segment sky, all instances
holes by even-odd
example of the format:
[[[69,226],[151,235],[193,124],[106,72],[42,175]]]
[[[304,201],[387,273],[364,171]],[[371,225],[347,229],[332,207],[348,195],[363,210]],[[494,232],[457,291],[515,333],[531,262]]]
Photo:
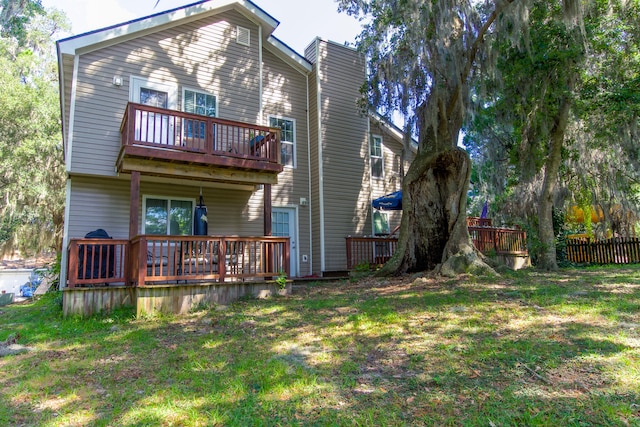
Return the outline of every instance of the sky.
[[[338,13],[336,0],[251,0],[258,6],[280,22],[274,33],[275,36],[299,53],[303,53],[306,46],[316,37],[337,42],[341,44],[347,42],[354,44],[356,35],[360,33],[360,22],[345,13]],[[42,4],[48,8],[54,7],[63,10],[71,21],[73,34],[78,34],[139,18],[192,3],[197,0],[149,0],[42,0]]]

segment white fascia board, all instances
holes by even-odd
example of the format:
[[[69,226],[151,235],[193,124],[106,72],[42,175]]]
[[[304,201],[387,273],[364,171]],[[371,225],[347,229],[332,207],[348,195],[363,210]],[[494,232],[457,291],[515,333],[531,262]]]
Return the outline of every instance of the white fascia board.
[[[168,27],[203,18],[205,16],[217,14],[234,8],[262,26],[270,33],[279,25],[278,21],[249,0],[208,0],[131,21],[64,39],[57,42],[60,55],[74,55],[88,52],[126,40],[135,38],[142,34],[152,33],[158,29]]]
[[[58,60],[58,71],[59,79],[58,77],[59,93],[59,105],[61,114],[60,117],[62,118],[61,123],[62,136],[63,148],[63,159],[66,161],[67,156],[66,151],[67,144],[65,131],[66,127],[64,117],[65,119],[65,109],[66,101],[64,88],[65,78],[64,68],[62,55],[58,52],[57,56]],[[59,48],[57,45],[57,49]]]
[[[312,64],[294,50],[277,38],[271,35],[267,38],[268,47],[272,47],[271,51],[278,56],[295,66],[298,70],[304,74],[309,74],[312,70]]]

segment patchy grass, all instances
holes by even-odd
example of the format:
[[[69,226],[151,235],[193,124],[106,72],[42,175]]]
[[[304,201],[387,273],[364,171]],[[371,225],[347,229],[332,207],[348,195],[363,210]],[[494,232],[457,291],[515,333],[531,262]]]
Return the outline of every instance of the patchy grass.
[[[592,268],[549,273],[522,271],[491,279],[464,276],[456,280],[402,278],[389,280],[366,278],[356,281],[299,286],[292,297],[241,301],[227,308],[198,311],[187,316],[134,319],[132,311],[123,310],[89,319],[63,319],[52,295],[34,303],[0,308],[0,342],[19,333],[18,343],[31,348],[29,352],[0,358],[0,425],[75,426],[350,425],[443,425],[640,426],[640,271],[628,268]]]

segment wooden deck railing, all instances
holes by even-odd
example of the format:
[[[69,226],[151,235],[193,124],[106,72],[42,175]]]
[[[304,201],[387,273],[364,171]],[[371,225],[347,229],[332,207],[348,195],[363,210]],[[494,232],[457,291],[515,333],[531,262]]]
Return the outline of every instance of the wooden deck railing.
[[[526,243],[526,232],[518,229],[514,229],[491,227],[468,227],[470,235],[475,247],[480,251],[485,254],[493,252],[498,255],[524,255],[528,254]]]
[[[360,266],[376,267],[386,263],[396,251],[398,238],[394,237],[362,236],[348,236],[346,239],[347,269],[351,270]],[[493,253],[497,255],[527,255],[526,234],[523,230],[491,227],[475,227],[469,226],[469,232],[474,246],[484,254]]]
[[[470,227],[491,227],[492,225],[492,219],[488,218],[474,217],[467,217],[467,225]]]
[[[128,240],[114,239],[71,239],[69,244],[68,281],[68,286],[72,288],[81,285],[93,286],[115,284],[126,284],[128,273],[126,260],[130,252]]]
[[[135,145],[174,150],[183,152],[258,160],[281,164],[280,133],[279,129],[175,111],[134,103],[128,103],[120,129],[123,147]]]
[[[347,261],[347,269],[351,270],[357,267],[361,266],[369,268],[382,265],[388,261],[396,250],[397,244],[397,238],[393,237],[363,236],[348,236],[346,239]]]
[[[69,247],[69,270],[68,287],[90,286],[114,283],[137,286],[142,286],[163,283],[217,282],[273,278],[283,272],[289,277],[290,271],[289,237],[234,237],[194,236],[163,236],[141,235],[131,240],[91,239],[71,239]]]

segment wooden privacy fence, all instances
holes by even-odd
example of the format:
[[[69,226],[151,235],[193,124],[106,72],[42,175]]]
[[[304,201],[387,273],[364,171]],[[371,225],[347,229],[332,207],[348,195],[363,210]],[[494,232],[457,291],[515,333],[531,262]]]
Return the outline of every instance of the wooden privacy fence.
[[[571,238],[566,240],[567,258],[570,262],[582,263],[609,264],[625,264],[640,263],[640,238],[625,238],[617,237],[603,240],[593,241],[587,238]]]

